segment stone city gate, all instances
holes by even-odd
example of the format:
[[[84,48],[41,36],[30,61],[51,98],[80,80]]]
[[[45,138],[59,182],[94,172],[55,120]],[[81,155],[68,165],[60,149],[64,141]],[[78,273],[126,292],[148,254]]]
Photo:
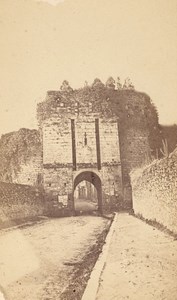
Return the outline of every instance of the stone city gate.
[[[122,183],[119,144],[119,139],[117,118],[104,118],[101,113],[94,113],[90,112],[86,114],[76,112],[72,113],[64,106],[60,104],[53,113],[46,117],[40,124],[43,148],[43,183],[45,192],[50,208],[59,214],[72,213],[74,210],[74,190],[79,183],[84,180],[91,182],[97,188],[98,202],[98,210],[114,208],[118,204],[122,191]]]
[[[75,180],[77,172],[92,172],[98,175],[101,182],[102,193],[99,201],[103,209],[128,209],[132,207],[132,197],[130,175],[131,170],[142,165],[149,154],[155,153],[155,147],[151,138],[158,126],[158,117],[149,97],[145,94],[132,90],[116,90],[103,85],[98,79],[90,86],[86,86],[80,89],[74,90],[65,83],[58,91],[48,91],[45,100],[38,104],[37,112],[39,128],[42,144],[42,158],[40,162],[40,166],[41,184],[44,189],[46,198],[49,205],[57,215],[74,212],[74,203],[73,196],[75,185]]]

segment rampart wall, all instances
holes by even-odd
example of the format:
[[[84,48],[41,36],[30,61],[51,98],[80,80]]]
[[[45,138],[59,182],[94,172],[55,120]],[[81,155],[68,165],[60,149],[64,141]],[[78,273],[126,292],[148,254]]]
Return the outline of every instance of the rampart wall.
[[[37,130],[33,130],[22,128],[18,131],[9,133],[2,135],[0,142],[0,181],[12,183],[22,184],[34,186],[42,185],[42,144],[40,138],[39,132]]]
[[[172,232],[177,233],[177,225],[176,221],[177,211],[177,149],[169,156],[170,157],[155,161],[151,164],[143,169],[136,170],[131,173],[131,178],[133,201],[133,208],[136,215],[139,215],[148,220],[155,221],[160,224],[164,226]]]
[[[37,188],[25,185],[21,185],[17,184],[0,182],[0,226],[5,223],[9,223],[9,222],[22,220],[42,215],[45,213],[45,205],[42,191]]]

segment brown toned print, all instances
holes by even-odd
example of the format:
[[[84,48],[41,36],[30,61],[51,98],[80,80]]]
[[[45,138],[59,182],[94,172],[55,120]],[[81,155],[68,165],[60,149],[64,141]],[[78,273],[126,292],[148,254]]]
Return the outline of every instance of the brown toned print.
[[[105,300],[109,299],[152,300],[177,300],[177,112],[176,104],[177,83],[177,0],[126,0],[0,0],[0,7],[0,169],[0,300]]]

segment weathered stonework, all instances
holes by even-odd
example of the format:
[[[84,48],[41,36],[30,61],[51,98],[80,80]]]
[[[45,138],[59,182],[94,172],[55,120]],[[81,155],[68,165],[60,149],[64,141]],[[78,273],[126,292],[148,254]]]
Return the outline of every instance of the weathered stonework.
[[[139,215],[148,220],[155,221],[168,228],[171,232],[177,233],[177,224],[176,220],[177,212],[177,149],[168,157],[154,162],[150,165],[142,169],[133,171],[131,175],[131,179],[133,196],[133,207],[135,214]]]
[[[6,224],[8,225],[19,220],[29,219],[38,216],[46,214],[46,209],[45,200],[43,196],[43,192],[36,187],[32,187],[30,186],[17,184],[0,182],[0,228]]]
[[[50,117],[41,124],[43,145],[43,179],[45,191],[50,202],[56,207],[66,208],[67,207],[72,211],[74,208],[73,198],[74,190],[74,181],[78,173],[92,172],[93,173],[100,178],[102,187],[102,206],[111,204],[110,201],[111,196],[115,196],[118,204],[118,198],[122,193],[122,187],[119,145],[117,119],[110,118],[108,119],[102,118],[101,115],[90,113],[87,115],[69,114],[63,107],[62,114]],[[96,134],[96,122],[99,123],[99,151],[98,148]],[[74,142],[73,139],[72,126],[74,126]]]
[[[136,130],[133,128],[129,128],[126,133],[126,138],[125,136],[122,140],[121,147],[121,155],[122,173],[124,185],[124,199],[128,199],[127,200],[131,199],[131,186],[129,174],[134,168],[139,167],[145,163],[146,161],[146,157],[149,157],[150,149],[149,141],[148,136],[148,130],[141,130],[141,128]]]
[[[92,176],[99,195],[99,209],[117,209],[123,207],[131,208],[131,187],[129,174],[132,169],[143,164],[148,156],[153,152],[150,137],[152,130],[149,119],[153,118],[153,129],[155,124],[158,128],[158,118],[149,98],[147,95],[133,91],[118,91],[109,89],[103,86],[96,88],[87,87],[79,90],[59,91],[48,91],[46,100],[38,105],[38,114],[39,128],[42,142],[43,160],[43,181],[44,187],[48,201],[57,210],[58,208],[70,211],[74,210],[73,196],[76,185],[82,180],[89,180]]]
[[[132,194],[130,178],[130,173],[133,168],[139,167],[152,158],[158,153],[160,158],[161,136],[156,109],[147,95],[133,90],[117,90],[104,85],[97,80],[97,84],[74,90],[68,87],[58,91],[48,91],[45,100],[38,104],[37,111],[39,130],[21,129],[17,132],[6,134],[0,140],[0,180],[2,181],[41,187],[45,189],[45,194],[51,214],[62,215],[71,214],[74,210],[73,194],[76,187],[80,182],[86,180],[94,183],[97,189],[100,210],[132,208]]]
[[[37,130],[32,130],[23,128],[18,131],[6,134],[1,136],[0,143],[0,181],[11,183],[15,183],[28,185],[33,186],[38,186],[42,184],[42,146],[39,133]]]

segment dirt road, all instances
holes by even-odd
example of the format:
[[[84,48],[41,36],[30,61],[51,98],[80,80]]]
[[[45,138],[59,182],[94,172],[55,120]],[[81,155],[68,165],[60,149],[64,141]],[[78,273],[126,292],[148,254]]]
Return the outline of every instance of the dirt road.
[[[5,291],[7,300],[32,300],[79,299],[75,296],[77,291],[73,288],[73,297],[68,298],[66,291],[68,287],[73,282],[73,274],[78,266],[83,260],[86,255],[90,255],[90,251],[99,239],[104,230],[109,226],[110,221],[101,217],[87,216],[74,217],[58,219],[48,219],[31,226],[19,229],[1,230],[0,235],[0,284]]]
[[[75,210],[77,211],[88,212],[95,211],[99,208],[98,207],[97,203],[90,200],[89,202],[89,200],[81,199],[76,199],[75,202]]]

